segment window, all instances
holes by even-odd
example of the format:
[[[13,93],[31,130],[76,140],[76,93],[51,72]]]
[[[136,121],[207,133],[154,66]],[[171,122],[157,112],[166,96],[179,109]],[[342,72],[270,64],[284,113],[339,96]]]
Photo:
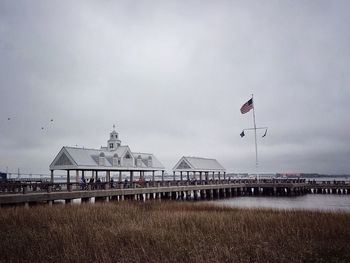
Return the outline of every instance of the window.
[[[129,153],[126,153],[125,157],[126,159],[130,159],[131,157]]]
[[[113,147],[113,143],[110,143],[109,146],[110,149],[114,148]]]
[[[119,167],[121,165],[121,161],[118,157],[118,163],[117,161]]]

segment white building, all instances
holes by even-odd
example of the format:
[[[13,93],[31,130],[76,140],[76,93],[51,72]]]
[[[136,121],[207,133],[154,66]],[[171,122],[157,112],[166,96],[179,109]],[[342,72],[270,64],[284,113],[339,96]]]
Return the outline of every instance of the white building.
[[[99,149],[90,149],[74,147],[62,147],[62,148],[54,159],[50,166],[51,174],[51,180],[53,183],[54,170],[63,170],[67,171],[67,183],[70,183],[70,171],[76,171],[75,175],[77,180],[81,177],[85,177],[87,172],[97,179],[99,172],[106,174],[106,181],[109,181],[111,172],[119,172],[119,179],[120,181],[123,173],[129,173],[131,183],[134,179],[134,172],[138,173],[140,177],[144,177],[145,173],[152,173],[153,179],[154,180],[156,172],[161,172],[163,179],[165,169],[161,162],[152,154],[148,153],[144,153],[132,152],[129,146],[121,144],[118,133],[113,129],[107,142],[107,146]]]
[[[183,180],[183,175],[187,174],[187,180],[193,179],[197,179],[198,174],[201,181],[202,179],[209,180],[209,178],[215,180],[216,176],[220,180],[222,174],[225,180],[226,172],[224,167],[215,159],[204,158],[198,157],[187,157],[183,156],[177,163],[173,169],[173,174],[175,179],[176,173],[180,173],[180,180]]]

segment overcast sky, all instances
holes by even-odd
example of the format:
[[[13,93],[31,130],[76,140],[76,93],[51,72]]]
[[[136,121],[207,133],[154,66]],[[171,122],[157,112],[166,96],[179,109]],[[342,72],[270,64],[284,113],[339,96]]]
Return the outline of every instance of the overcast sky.
[[[350,1],[121,1],[24,1],[0,0],[0,170],[22,171],[27,173],[48,172],[50,164],[63,145],[96,148],[106,145],[113,123],[123,143],[129,145],[132,151],[154,153],[169,172],[182,155],[215,158],[230,172],[255,172],[254,133],[247,131],[244,138],[239,137],[242,129],[254,126],[252,112],[242,115],[239,108],[254,94],[257,126],[269,126],[267,136],[262,139],[263,131],[258,132],[259,171],[264,172],[311,172],[341,174],[350,172],[350,113],[348,103],[350,96]]]

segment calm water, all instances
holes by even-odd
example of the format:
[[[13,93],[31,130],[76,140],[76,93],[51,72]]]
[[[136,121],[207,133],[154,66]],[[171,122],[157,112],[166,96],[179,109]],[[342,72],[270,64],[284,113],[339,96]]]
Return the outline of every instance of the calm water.
[[[212,201],[209,203],[215,203],[220,205],[224,205],[233,207],[248,208],[261,208],[286,209],[311,210],[334,211],[339,211],[350,212],[350,195],[336,195],[306,194],[308,195],[293,197],[236,197],[228,199],[224,199]]]

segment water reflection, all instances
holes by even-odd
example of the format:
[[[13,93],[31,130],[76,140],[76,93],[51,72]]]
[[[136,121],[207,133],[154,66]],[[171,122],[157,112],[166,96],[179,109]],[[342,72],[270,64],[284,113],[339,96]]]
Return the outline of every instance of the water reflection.
[[[236,197],[228,199],[225,199],[210,201],[210,203],[213,203],[235,207],[248,208],[262,208],[285,209],[296,209],[311,210],[334,211],[343,211],[350,212],[350,195],[312,195],[310,194],[308,195],[293,197]]]

